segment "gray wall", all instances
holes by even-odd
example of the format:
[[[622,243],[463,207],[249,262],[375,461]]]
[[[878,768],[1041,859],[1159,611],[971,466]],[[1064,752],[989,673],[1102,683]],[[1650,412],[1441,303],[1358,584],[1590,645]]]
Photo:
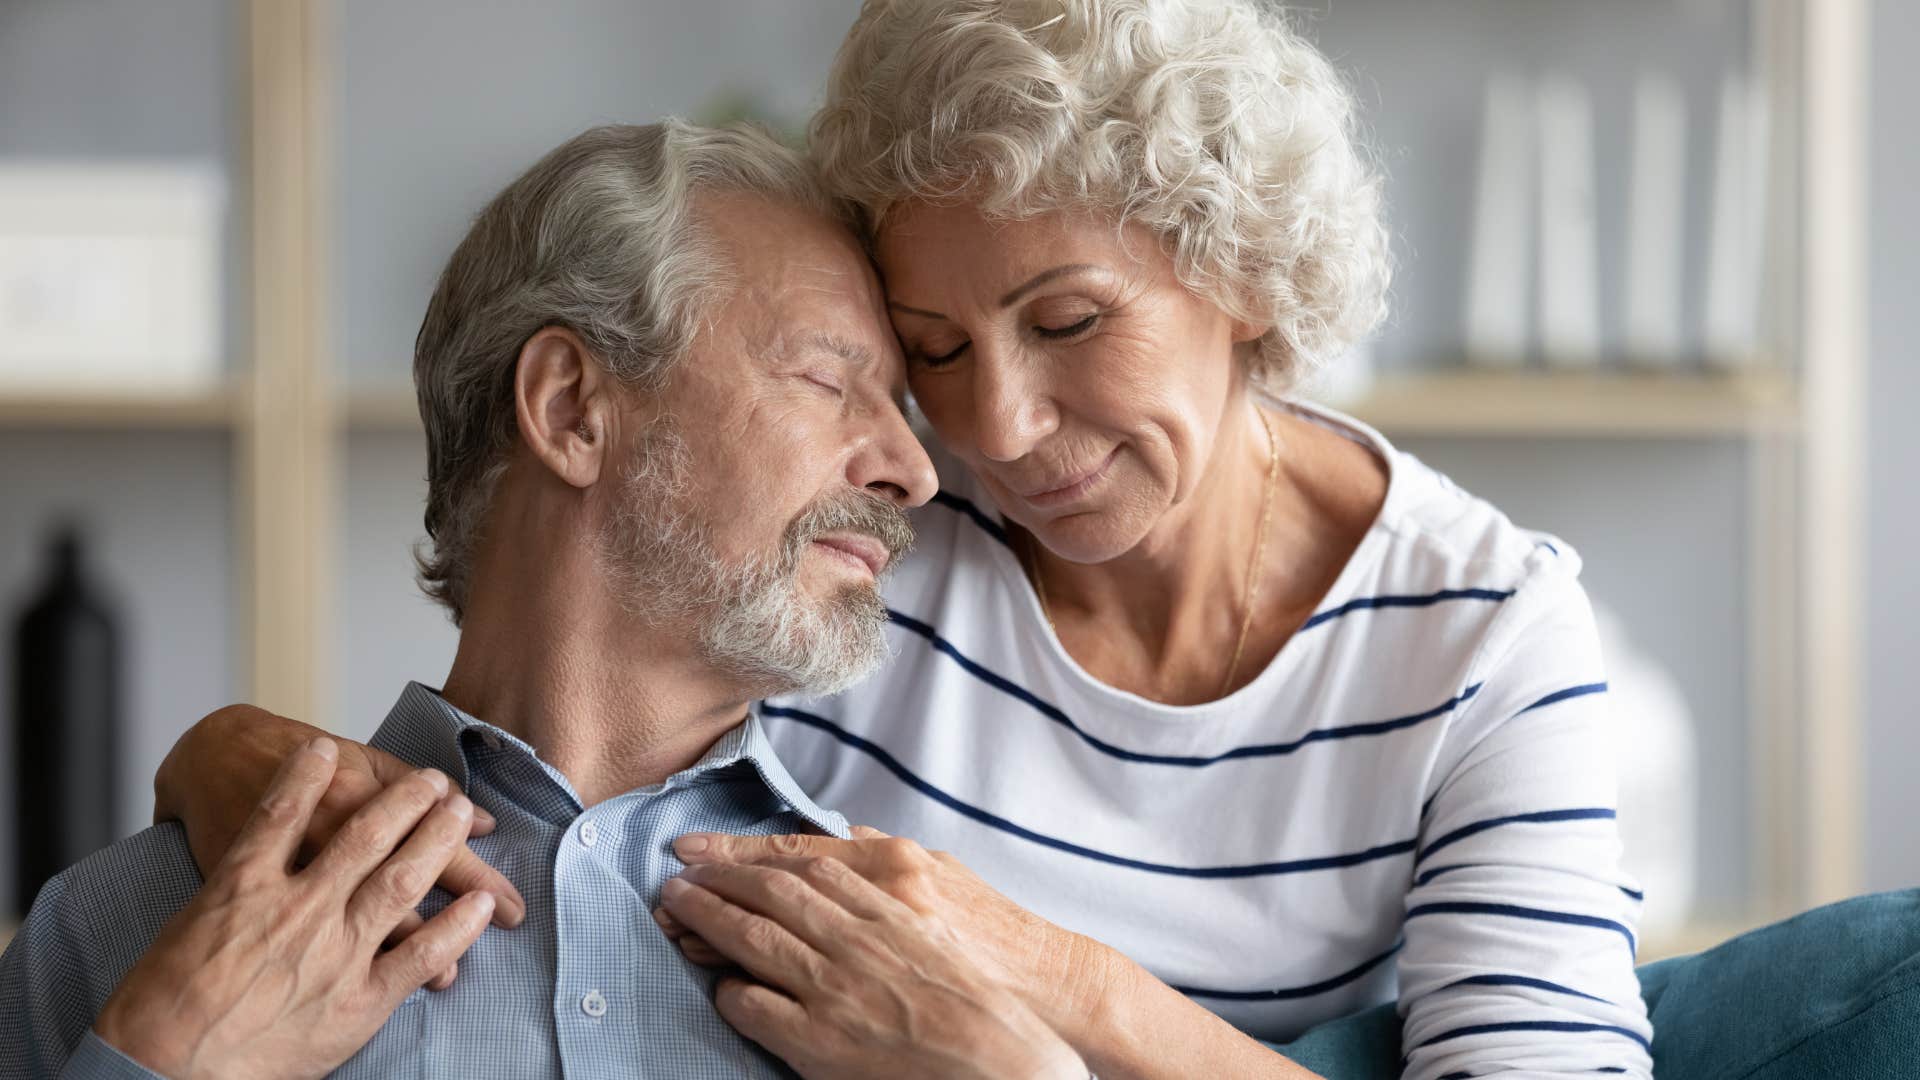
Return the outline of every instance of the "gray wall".
[[[1911,416],[1920,402],[1920,371],[1914,342],[1920,341],[1920,309],[1914,302],[1920,286],[1920,132],[1913,115],[1920,102],[1920,5],[1908,0],[1874,0],[1872,5],[1871,148],[1871,257],[1869,402],[1867,672],[1867,879],[1872,888],[1920,886],[1920,786],[1913,775],[1920,766],[1920,629],[1914,623],[1920,604],[1920,429]]]
[[[12,621],[42,575],[44,533],[56,518],[73,516],[89,528],[98,578],[118,611],[122,628],[128,737],[120,767],[120,828],[131,833],[151,820],[151,775],[179,732],[209,709],[238,695],[233,626],[236,575],[230,495],[231,445],[225,433],[0,432],[0,710],[0,918],[13,905]],[[235,43],[230,0],[0,0],[0,154],[71,158],[193,158],[223,163],[234,177],[235,133],[245,120],[233,96]],[[228,275],[228,341],[238,341],[244,321],[243,280]],[[244,252],[244,202],[235,198],[228,220],[228,251],[236,258]]]

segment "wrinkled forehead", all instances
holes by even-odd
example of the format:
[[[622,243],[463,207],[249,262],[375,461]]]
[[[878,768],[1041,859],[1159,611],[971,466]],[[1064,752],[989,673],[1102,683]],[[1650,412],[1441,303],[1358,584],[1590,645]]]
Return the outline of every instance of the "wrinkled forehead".
[[[736,322],[735,329],[753,339],[799,340],[829,338],[851,348],[869,351],[885,365],[899,365],[898,346],[886,314],[878,275],[854,234],[840,223],[809,209],[746,196],[725,196],[705,202],[701,212],[732,289],[715,314],[715,323]]]

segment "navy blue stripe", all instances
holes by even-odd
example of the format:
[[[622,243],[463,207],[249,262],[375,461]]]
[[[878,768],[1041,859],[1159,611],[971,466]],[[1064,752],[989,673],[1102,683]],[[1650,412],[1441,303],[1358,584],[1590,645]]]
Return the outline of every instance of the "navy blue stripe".
[[[1514,714],[1516,718],[1527,713],[1566,700],[1606,692],[1609,685],[1603,681],[1569,688],[1554,692],[1523,708]],[[1422,822],[1427,817],[1440,792],[1437,791],[1422,804],[1420,815]]]
[[[1637,902],[1644,902],[1644,892],[1630,888],[1626,886],[1617,886],[1622,893]]]
[[[1128,750],[1090,735],[1071,720],[1065,712],[1021,686],[967,657],[930,625],[904,613],[889,608],[889,618],[895,624],[926,639],[935,650],[955,661],[964,671],[1033,708],[1047,718],[1067,728],[1088,745],[1108,755],[1131,762],[1182,767],[1204,767],[1227,760],[1288,755],[1311,743],[1380,734],[1407,728],[1441,716],[1469,700],[1481,689],[1477,683],[1446,702],[1420,713],[1373,722],[1317,729],[1288,742],[1241,746],[1210,756],[1157,755]]]
[[[1550,694],[1520,710],[1517,716],[1570,699],[1596,694],[1602,694],[1608,692],[1608,685],[1605,681],[1567,688]]]
[[[1406,918],[1440,914],[1477,914],[1501,916],[1581,926],[1609,930],[1621,934],[1637,953],[1637,941],[1629,928],[1615,921],[1592,916],[1502,904],[1471,902],[1437,902],[1415,906],[1407,911]]]
[[[1270,863],[1196,867],[1186,867],[1148,862],[1102,852],[1030,830],[950,795],[911,772],[885,749],[840,727],[829,719],[797,709],[762,704],[761,715],[793,719],[827,733],[844,744],[864,752],[912,788],[968,818],[1038,844],[1100,862],[1166,875],[1213,879],[1279,875],[1342,868],[1412,852],[1417,842],[1411,839],[1381,845],[1359,852]]]
[[[1416,865],[1434,852],[1479,833],[1510,824],[1525,823],[1543,823],[1582,820],[1611,820],[1616,818],[1616,811],[1604,808],[1578,808],[1520,814],[1479,821],[1456,829],[1429,844],[1416,855]]]
[[[1651,1053],[1650,1040],[1630,1029],[1614,1025],[1566,1021],[1514,1021],[1469,1026],[1448,1031],[1424,1041],[1414,1048],[1419,1049],[1455,1039],[1483,1034],[1517,1031],[1544,1031],[1574,1033],[1606,1032],[1622,1035],[1636,1042]]]
[[[1352,969],[1319,982],[1300,987],[1251,991],[1229,991],[1211,990],[1175,985],[1173,988],[1189,996],[1232,1001],[1269,1001],[1292,1000],[1319,995],[1354,982],[1392,957],[1404,946],[1404,940],[1396,942],[1391,948]]]
[[[1539,989],[1611,1005],[1612,1001],[1545,980],[1513,974],[1485,974],[1466,977],[1449,984],[1444,989],[1465,985],[1502,986],[1518,986]]]
[[[1445,1074],[1438,1079],[1440,1080],[1473,1080],[1473,1074],[1463,1071]]]
[[[1458,870],[1478,868],[1488,864],[1454,864],[1424,871],[1415,877],[1414,882],[1415,887],[1426,885],[1434,879],[1447,873]]]
[[[1356,611],[1389,608],[1419,608],[1454,600],[1473,600],[1501,602],[1515,595],[1513,590],[1493,590],[1477,588],[1443,590],[1424,595],[1385,595],[1355,599],[1315,614],[1302,624],[1300,632]]]
[[[989,516],[971,501],[943,490],[936,492],[930,501],[947,507],[968,516],[983,530],[1000,543],[1011,548],[1012,543],[1003,525]]]

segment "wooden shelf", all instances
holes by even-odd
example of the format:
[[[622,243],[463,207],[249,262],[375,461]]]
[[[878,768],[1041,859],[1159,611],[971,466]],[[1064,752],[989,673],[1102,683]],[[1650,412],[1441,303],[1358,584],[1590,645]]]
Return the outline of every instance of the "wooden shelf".
[[[1708,374],[1521,372],[1444,369],[1430,372],[1383,374],[1362,399],[1339,407],[1391,436],[1658,437],[1709,438],[1792,430],[1797,422],[1797,395],[1792,378],[1774,373]],[[343,396],[340,411],[346,426],[354,431],[413,432],[421,427],[411,387],[385,384],[351,390]]]
[[[225,429],[234,426],[239,415],[238,394],[231,384],[170,391],[113,392],[76,389],[0,388],[0,429],[163,430]]]
[[[1420,373],[1382,374],[1362,398],[1344,409],[1391,436],[1644,438],[1649,437],[1712,438],[1794,430],[1798,416],[1798,397],[1793,379],[1775,372],[1680,374],[1637,372],[1496,371],[1451,369]]]

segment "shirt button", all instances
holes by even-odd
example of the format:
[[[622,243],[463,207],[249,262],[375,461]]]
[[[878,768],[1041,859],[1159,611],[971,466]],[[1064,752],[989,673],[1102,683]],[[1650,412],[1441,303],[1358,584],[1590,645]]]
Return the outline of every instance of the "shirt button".
[[[582,997],[580,1004],[582,1011],[591,1018],[598,1019],[604,1016],[607,1010],[607,1001],[599,991],[595,990],[587,993]]]
[[[598,829],[594,822],[588,821],[581,824],[578,830],[578,838],[585,847],[593,847],[597,841]]]

